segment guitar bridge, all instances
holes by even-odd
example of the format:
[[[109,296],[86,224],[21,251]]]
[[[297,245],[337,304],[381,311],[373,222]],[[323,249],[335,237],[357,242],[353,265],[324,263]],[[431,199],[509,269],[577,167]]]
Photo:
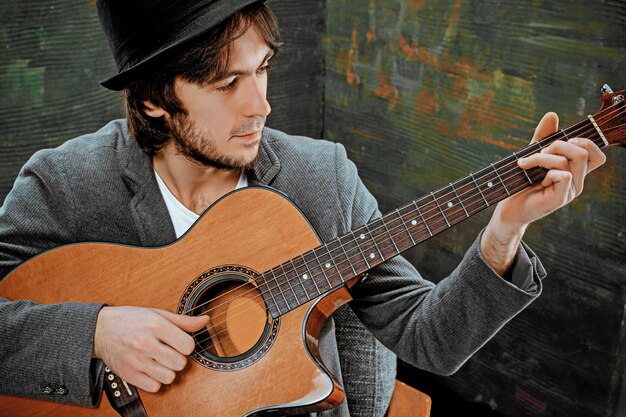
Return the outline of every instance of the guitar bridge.
[[[105,366],[105,378],[104,389],[108,399],[113,409],[123,417],[147,417],[147,413],[140,398],[139,394],[136,388],[120,378],[112,372],[109,368]]]

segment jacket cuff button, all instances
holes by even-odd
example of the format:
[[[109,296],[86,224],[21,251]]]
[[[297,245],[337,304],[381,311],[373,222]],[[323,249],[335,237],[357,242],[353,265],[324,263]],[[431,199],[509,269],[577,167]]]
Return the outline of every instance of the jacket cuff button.
[[[68,389],[64,386],[61,386],[55,390],[55,394],[60,395],[66,395],[68,393]]]
[[[49,386],[46,386],[42,388],[42,393],[48,395],[53,393],[54,391],[54,389],[53,388]]]

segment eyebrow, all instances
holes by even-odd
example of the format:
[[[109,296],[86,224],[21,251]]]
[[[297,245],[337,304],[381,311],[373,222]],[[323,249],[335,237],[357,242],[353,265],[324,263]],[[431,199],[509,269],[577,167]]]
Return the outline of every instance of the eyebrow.
[[[233,70],[225,73],[221,76],[219,81],[220,81],[233,76],[238,76],[245,75],[249,73],[249,71],[237,70]],[[270,50],[265,56],[262,61],[262,63],[259,67],[259,68],[265,63],[272,59],[274,56],[274,51]]]

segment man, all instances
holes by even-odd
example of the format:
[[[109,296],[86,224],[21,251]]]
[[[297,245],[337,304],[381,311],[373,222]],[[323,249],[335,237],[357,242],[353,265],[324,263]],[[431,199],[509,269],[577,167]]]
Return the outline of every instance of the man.
[[[57,149],[39,152],[26,164],[0,211],[0,276],[6,276],[15,266],[50,248],[74,242],[98,241],[147,246],[165,245],[185,233],[203,211],[228,192],[252,184],[271,186],[287,194],[304,212],[325,242],[380,216],[374,199],[366,190],[341,145],[290,136],[263,126],[271,108],[266,99],[267,70],[280,45],[276,24],[269,8],[259,1],[135,2],[99,1],[100,16],[120,72],[102,85],[125,92],[128,119],[111,122],[99,131],[67,142]],[[539,166],[549,170],[543,182],[499,203],[490,221],[456,270],[436,286],[426,281],[402,258],[395,258],[373,269],[368,278],[353,288],[352,310],[379,341],[410,363],[433,372],[451,374],[511,318],[539,295],[544,272],[536,256],[520,242],[527,225],[566,204],[582,192],[585,175],[605,162],[603,153],[589,140],[578,138],[556,143],[518,163],[523,170]],[[0,392],[89,405],[100,402],[104,363],[126,381],[146,391],[155,392],[174,381],[195,346],[189,333],[205,328],[207,317],[188,317],[161,310],[140,307],[74,303],[47,305],[4,299],[0,302]],[[366,383],[358,391],[346,380],[348,401],[323,416],[382,415],[388,404],[395,370],[394,358],[377,343],[363,352],[364,338],[347,339],[351,312],[343,312],[335,328],[332,320],[323,328],[319,348],[329,369],[341,379],[341,369],[360,374]],[[538,124],[536,139],[557,130],[557,117],[550,113]]]

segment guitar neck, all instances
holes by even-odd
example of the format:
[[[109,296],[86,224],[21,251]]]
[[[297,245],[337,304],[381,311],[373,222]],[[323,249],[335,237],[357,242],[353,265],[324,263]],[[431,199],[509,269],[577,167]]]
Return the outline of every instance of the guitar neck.
[[[523,170],[517,166],[518,159],[537,153],[556,140],[568,140],[575,137],[586,137],[603,149],[608,144],[593,115],[588,118],[543,139],[503,159],[370,222],[350,232],[265,272],[258,282],[272,316],[277,317],[305,303],[339,287],[385,261],[444,231],[506,198],[542,180],[548,172],[542,168]]]

